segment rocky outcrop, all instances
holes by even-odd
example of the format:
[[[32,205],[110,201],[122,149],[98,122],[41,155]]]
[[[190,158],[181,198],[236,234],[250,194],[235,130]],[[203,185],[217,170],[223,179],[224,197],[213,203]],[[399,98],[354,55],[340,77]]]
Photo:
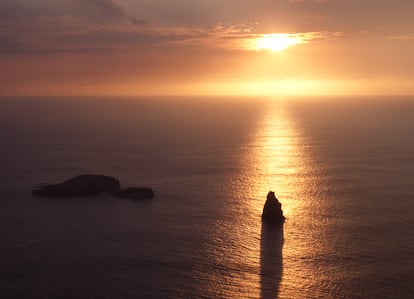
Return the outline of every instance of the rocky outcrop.
[[[123,190],[120,190],[113,195],[116,197],[122,198],[139,199],[150,199],[154,197],[155,195],[154,191],[150,188],[140,188],[130,187]]]
[[[32,192],[32,194],[42,196],[56,197],[83,196],[93,196],[97,195],[102,192],[115,193],[119,191],[120,187],[120,182],[116,179],[110,176],[98,175],[87,174],[83,175],[80,175],[70,179],[62,183],[50,185],[40,186],[36,187]]]
[[[140,188],[130,187],[123,190],[120,187],[120,182],[115,178],[109,176],[101,175],[86,174],[84,175],[80,175],[70,179],[62,183],[42,186],[37,186],[32,192],[33,195],[52,197],[66,197],[89,196],[95,196],[103,192],[113,194],[113,196],[120,198],[141,199],[150,199],[155,196],[155,192],[150,188]]]
[[[272,224],[281,224],[285,221],[285,217],[283,216],[283,212],[281,208],[281,204],[276,197],[274,192],[270,191],[267,196],[267,199],[264,206],[263,210],[262,219],[263,223]]]

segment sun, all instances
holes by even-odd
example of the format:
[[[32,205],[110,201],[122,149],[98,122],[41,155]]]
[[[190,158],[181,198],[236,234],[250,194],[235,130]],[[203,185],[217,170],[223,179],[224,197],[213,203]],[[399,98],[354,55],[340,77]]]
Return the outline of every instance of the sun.
[[[306,43],[303,39],[298,36],[294,34],[282,33],[273,33],[269,34],[263,34],[252,40],[251,47],[254,50],[260,51],[261,50],[277,51],[281,51],[290,47],[297,44]]]

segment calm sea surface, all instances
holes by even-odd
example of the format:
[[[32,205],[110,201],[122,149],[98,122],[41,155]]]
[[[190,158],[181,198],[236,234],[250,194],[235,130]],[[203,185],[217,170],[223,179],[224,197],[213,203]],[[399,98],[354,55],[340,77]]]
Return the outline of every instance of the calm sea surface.
[[[220,98],[0,98],[0,298],[414,298],[414,98],[399,97],[286,99],[279,100]],[[31,187],[40,183],[56,183],[81,173],[95,173],[115,176],[126,186],[148,186],[155,189],[157,196],[149,202],[113,198],[107,195],[91,198],[48,199],[30,196]],[[288,221],[279,229],[262,227],[260,215],[268,190],[276,192]]]

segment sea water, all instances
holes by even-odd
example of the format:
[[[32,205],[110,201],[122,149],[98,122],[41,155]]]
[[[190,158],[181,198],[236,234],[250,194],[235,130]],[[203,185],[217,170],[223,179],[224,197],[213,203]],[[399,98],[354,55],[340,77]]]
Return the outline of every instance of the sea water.
[[[110,97],[2,97],[0,103],[0,298],[413,298],[414,287],[414,97],[343,97],[264,99],[260,98],[178,97],[154,98]],[[114,198],[105,194],[95,197],[54,199],[31,196],[31,188],[38,184],[60,182],[82,173],[106,174],[118,178],[124,186],[147,186],[155,189],[156,197],[148,202]],[[269,190],[275,191],[287,219],[282,228],[262,227],[261,214],[266,195]]]

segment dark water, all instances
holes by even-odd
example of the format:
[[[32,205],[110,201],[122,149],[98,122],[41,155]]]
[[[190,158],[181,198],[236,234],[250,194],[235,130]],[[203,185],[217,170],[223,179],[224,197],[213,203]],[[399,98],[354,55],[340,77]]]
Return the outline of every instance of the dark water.
[[[1,98],[0,103],[0,298],[6,298],[360,298],[413,298],[414,288],[414,98],[332,98],[282,100],[205,98]],[[153,201],[138,202],[104,195],[94,198],[47,199],[30,196],[31,187],[39,183],[55,183],[81,173],[100,173],[115,176],[126,186],[151,186],[158,194]],[[288,219],[282,229],[262,227],[260,215],[268,190],[275,190]]]

